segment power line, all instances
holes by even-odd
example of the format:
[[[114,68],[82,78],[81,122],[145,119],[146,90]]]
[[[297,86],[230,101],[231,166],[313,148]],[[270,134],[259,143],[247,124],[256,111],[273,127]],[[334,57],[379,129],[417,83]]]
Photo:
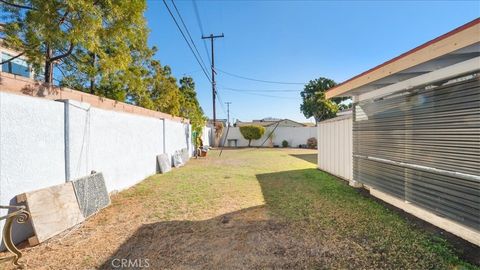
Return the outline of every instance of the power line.
[[[260,96],[272,98],[287,99],[291,99],[296,97],[294,97],[277,96],[272,95],[256,93],[240,91],[236,92],[239,93],[250,95]],[[226,89],[222,88],[225,90],[228,90]]]
[[[242,92],[261,92],[259,93],[266,92],[294,92],[298,93],[302,91],[302,90],[299,89],[295,90],[291,89],[287,90],[283,89],[268,89],[264,90],[246,89],[241,89],[226,87],[222,86],[221,85],[222,89],[226,90]]]
[[[287,82],[273,81],[257,79],[243,76],[227,72],[218,68],[216,68],[215,71],[218,71],[224,74],[234,77],[242,79],[254,81],[266,83],[278,84],[297,85],[305,85],[306,83],[291,82]]]
[[[220,104],[220,106],[222,110],[226,115],[227,113],[227,112],[224,106],[224,104],[223,100],[222,100],[220,95],[218,91],[216,92],[216,96]]]
[[[198,26],[199,26],[201,34],[204,36],[204,33],[202,21],[201,21],[199,12],[196,0],[193,0],[192,2],[193,4],[196,17]],[[211,67],[212,65],[212,63],[209,54],[206,41],[207,40],[203,39],[203,42],[206,55],[208,60],[210,64]]]
[[[184,27],[191,42],[201,61],[205,69],[207,69],[207,68],[200,53],[199,52],[195,43],[193,39],[192,38],[187,26],[186,25],[174,1],[175,0],[171,0],[172,3],[177,14],[180,19],[181,22]]]
[[[200,61],[195,53],[195,52],[189,42],[177,21],[175,17],[171,11],[167,3],[166,4],[166,0],[163,0],[163,2],[173,20],[181,34],[191,51],[195,58],[197,62],[200,66],[201,67],[203,72],[207,78],[210,83],[211,81],[211,80]]]

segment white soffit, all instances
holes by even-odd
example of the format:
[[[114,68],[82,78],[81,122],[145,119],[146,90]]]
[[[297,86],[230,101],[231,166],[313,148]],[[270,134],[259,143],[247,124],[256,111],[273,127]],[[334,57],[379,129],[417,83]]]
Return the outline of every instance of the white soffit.
[[[424,81],[423,84],[430,83],[436,80],[446,79],[472,71],[479,70],[480,68],[480,63],[478,59],[480,55],[480,42],[478,42],[469,46],[423,63],[412,67],[405,70],[388,76],[381,79],[351,90],[343,94],[349,96],[359,96],[360,100],[364,100],[368,97],[374,97],[380,94],[379,90],[384,91],[390,86],[399,85],[406,85],[412,87],[422,85],[421,80],[430,80],[428,81]],[[413,78],[420,78],[412,81],[417,85],[410,85]],[[411,82],[406,84],[398,84],[402,82]],[[445,77],[441,78],[439,74],[443,74]],[[440,71],[446,68],[446,71],[442,72]],[[431,73],[434,75],[427,75]],[[466,71],[462,70],[469,69]]]
[[[358,95],[358,101],[361,101],[374,98],[378,98],[392,94],[396,92],[413,88],[434,83],[436,82],[445,80],[475,72],[480,70],[480,56],[458,63],[445,67],[436,70],[428,73],[424,73],[415,77],[411,78],[370,91],[367,91]]]

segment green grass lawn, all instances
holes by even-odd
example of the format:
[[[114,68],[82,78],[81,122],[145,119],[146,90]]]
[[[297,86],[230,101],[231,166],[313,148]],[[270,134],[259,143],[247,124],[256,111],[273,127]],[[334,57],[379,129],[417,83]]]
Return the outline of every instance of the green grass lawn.
[[[112,198],[112,205],[91,219],[77,232],[65,238],[57,251],[53,242],[50,246],[50,250],[40,247],[32,249],[26,256],[31,266],[43,254],[51,254],[52,260],[43,258],[41,265],[81,265],[85,267],[111,268],[111,260],[117,258],[148,258],[150,266],[156,269],[164,268],[195,269],[263,269],[267,268],[298,269],[348,268],[353,269],[469,269],[474,267],[458,259],[445,241],[429,234],[409,223],[397,214],[370,198],[364,196],[341,180],[316,169],[316,153],[311,150],[279,149],[243,149],[239,150],[225,150],[220,158],[217,151],[210,151],[206,159],[193,159],[185,166],[164,175],[155,175]],[[67,252],[76,254],[75,258],[59,259],[56,252]]]

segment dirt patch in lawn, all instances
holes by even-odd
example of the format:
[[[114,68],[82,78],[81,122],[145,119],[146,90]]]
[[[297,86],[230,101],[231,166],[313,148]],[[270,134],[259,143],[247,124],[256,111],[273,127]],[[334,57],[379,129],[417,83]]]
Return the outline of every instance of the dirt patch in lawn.
[[[355,257],[357,247],[346,242],[336,240],[331,234],[326,232],[314,236],[305,234],[299,229],[299,224],[270,219],[264,206],[258,206],[203,221],[184,221],[162,222],[147,224],[139,228],[129,240],[123,243],[116,253],[102,265],[101,269],[115,269],[115,265],[122,259],[129,261],[146,262],[155,269],[186,269],[190,268],[201,269],[263,269],[267,268],[284,269],[307,268],[340,268],[361,266],[363,259]]]

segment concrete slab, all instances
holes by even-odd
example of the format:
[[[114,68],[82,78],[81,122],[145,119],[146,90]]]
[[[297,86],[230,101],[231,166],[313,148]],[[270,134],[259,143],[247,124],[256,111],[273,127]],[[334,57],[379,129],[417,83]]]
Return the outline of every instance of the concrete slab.
[[[172,169],[171,164],[171,160],[168,155],[169,154],[159,154],[161,155],[157,155],[157,162],[159,170],[159,172],[163,174],[168,172]]]
[[[95,173],[72,181],[73,185],[80,209],[84,217],[86,218],[92,215],[110,204],[110,200],[105,183],[105,181],[102,173]]]

